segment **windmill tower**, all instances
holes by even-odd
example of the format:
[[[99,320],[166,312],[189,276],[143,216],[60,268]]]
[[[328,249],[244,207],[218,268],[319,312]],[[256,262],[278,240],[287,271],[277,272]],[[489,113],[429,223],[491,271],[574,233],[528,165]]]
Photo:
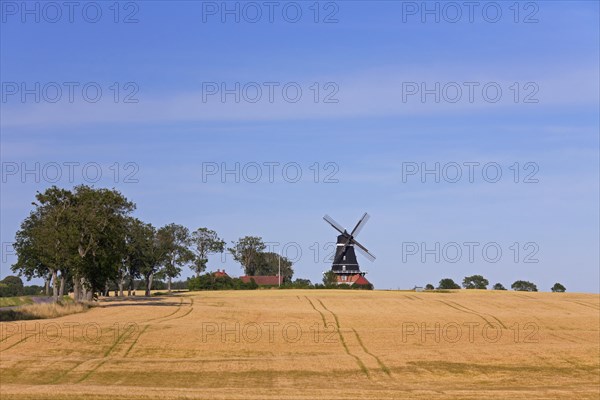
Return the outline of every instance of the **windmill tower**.
[[[351,285],[356,283],[361,284],[367,284],[369,283],[364,276],[366,272],[361,271],[356,256],[355,247],[369,260],[374,261],[376,257],[355,239],[370,217],[366,212],[350,233],[330,217],[326,215],[322,218],[341,234],[337,236],[337,242],[335,255],[333,261],[331,270],[337,275],[338,283],[346,283]]]

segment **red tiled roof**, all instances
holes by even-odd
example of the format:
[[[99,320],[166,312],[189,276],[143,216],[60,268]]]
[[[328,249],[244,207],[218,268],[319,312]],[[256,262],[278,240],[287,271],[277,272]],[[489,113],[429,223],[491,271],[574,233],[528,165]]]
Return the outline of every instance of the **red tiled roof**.
[[[275,286],[279,284],[279,277],[277,276],[241,276],[240,278],[244,283],[248,283],[253,279],[260,286]]]
[[[343,280],[341,275],[337,277],[337,282],[352,285],[352,284],[361,285],[367,285],[371,283],[363,276],[359,274],[356,274],[352,275],[345,275],[347,280]]]
[[[224,271],[226,270],[220,271],[222,270],[216,270],[218,271],[214,273],[215,278],[216,277],[226,277],[230,276]]]
[[[353,283],[357,285],[369,285],[370,283],[364,276],[358,275],[356,275],[352,278],[356,277],[356,279],[353,279]]]

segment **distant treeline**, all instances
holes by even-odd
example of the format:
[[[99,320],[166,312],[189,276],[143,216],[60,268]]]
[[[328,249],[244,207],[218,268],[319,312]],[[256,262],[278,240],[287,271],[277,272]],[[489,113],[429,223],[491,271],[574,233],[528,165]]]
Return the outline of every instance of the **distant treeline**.
[[[240,278],[234,278],[227,276],[218,276],[214,273],[209,273],[193,278],[187,279],[187,287],[190,291],[205,290],[254,290],[260,287],[252,278],[248,283],[243,282]],[[360,289],[373,290],[373,285],[355,285],[339,284],[327,281],[327,274],[325,274],[323,285],[318,283],[314,284],[309,279],[297,279],[293,282],[289,281],[284,281],[281,286],[273,285],[270,287],[278,287],[281,289]],[[269,286],[262,286],[268,288]]]
[[[42,295],[44,292],[44,288],[40,286],[36,285],[25,286],[20,278],[15,276],[8,276],[1,280],[0,281],[0,297],[32,296],[38,295]]]
[[[467,289],[487,289],[490,282],[481,275],[472,275],[464,278],[462,282],[462,288]],[[511,285],[511,289],[518,291],[524,291],[537,292],[538,288],[535,284],[528,281],[518,280]],[[461,286],[456,283],[450,278],[445,278],[439,281],[438,289],[461,289]],[[551,289],[552,292],[565,292],[566,288],[560,283],[555,283]],[[501,283],[495,283],[492,288],[494,290],[507,290]],[[427,284],[425,287],[426,290],[432,290],[436,289],[432,284]]]

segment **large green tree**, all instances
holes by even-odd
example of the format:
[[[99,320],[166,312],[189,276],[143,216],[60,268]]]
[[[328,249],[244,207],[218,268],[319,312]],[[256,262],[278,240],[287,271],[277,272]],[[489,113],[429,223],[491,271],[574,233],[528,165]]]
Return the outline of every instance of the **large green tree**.
[[[511,286],[512,289],[516,291],[524,291],[537,292],[538,290],[536,285],[530,282],[521,280],[519,280],[514,282]]]
[[[145,296],[150,296],[153,280],[160,267],[164,260],[164,249],[160,244],[157,235],[156,229],[150,224],[145,223],[133,217],[129,222],[128,226],[127,241],[127,253],[126,262],[129,279],[129,288],[130,294],[133,287],[133,283],[136,278],[141,277],[144,281]]]
[[[330,270],[323,273],[323,283],[326,287],[330,288],[331,287],[336,287],[338,283],[337,275],[334,271]]]
[[[234,259],[241,264],[246,275],[252,276],[256,275],[256,271],[258,266],[260,253],[267,247],[264,244],[261,237],[249,236],[241,237],[237,242],[232,242],[234,247],[228,248],[229,252],[233,255]]]
[[[69,224],[73,226],[77,237],[77,252],[80,258],[72,271],[75,298],[91,300],[92,294],[105,288],[107,282],[116,278],[118,267],[125,255],[126,248],[125,235],[127,228],[127,216],[135,209],[135,205],[116,190],[102,189],[97,189],[84,185],[75,187],[75,207],[73,207]]]
[[[108,281],[115,278],[119,262],[123,259],[126,249],[124,240],[126,228],[126,217],[136,206],[115,190],[96,189],[82,184],[71,191],[52,186],[42,193],[37,193],[34,209],[24,221],[16,235],[15,248],[17,255],[17,263],[13,266],[14,270],[28,277],[51,275],[53,284],[53,295],[56,301],[61,294],[65,286],[65,278],[73,278],[74,297],[76,301],[91,300],[93,293],[104,289]],[[60,288],[58,286],[58,276],[59,272],[61,281]]]
[[[489,281],[486,279],[481,275],[474,275],[472,276],[468,276],[463,279],[462,286],[466,289],[487,289],[488,284],[489,286]]]
[[[445,278],[441,280],[440,280],[439,284],[438,289],[460,289],[460,286],[454,282],[451,278]]]
[[[554,292],[565,292],[566,290],[565,286],[560,283],[556,283],[552,286],[551,291]]]
[[[257,266],[255,271],[255,275],[261,275],[274,276],[279,274],[279,264],[281,261],[281,273],[283,282],[291,282],[294,272],[292,267],[293,263],[285,257],[280,257],[279,254],[271,252],[259,252],[257,259]]]
[[[201,273],[205,271],[206,269],[209,254],[222,253],[225,248],[225,241],[218,237],[217,233],[213,230],[204,227],[198,229],[191,234],[191,243],[195,253],[195,256],[193,261],[192,268],[196,274],[196,277],[199,277]]]
[[[20,230],[16,233],[14,247],[17,257],[17,262],[12,266],[12,270],[30,279],[34,277],[51,277],[53,298],[55,302],[63,294],[65,278],[68,270],[72,269],[77,262],[75,234],[72,224],[72,214],[76,201],[73,192],[52,186],[42,193],[38,192],[36,196],[36,202],[31,203],[35,208],[26,219],[22,222]],[[59,271],[61,280],[60,289],[58,282]]]
[[[172,223],[163,227],[158,230],[157,235],[159,246],[163,255],[163,265],[162,274],[167,277],[168,292],[171,293],[171,287],[172,279],[180,275],[183,266],[194,260],[194,253],[189,249],[190,243],[190,236],[189,231],[186,227]]]

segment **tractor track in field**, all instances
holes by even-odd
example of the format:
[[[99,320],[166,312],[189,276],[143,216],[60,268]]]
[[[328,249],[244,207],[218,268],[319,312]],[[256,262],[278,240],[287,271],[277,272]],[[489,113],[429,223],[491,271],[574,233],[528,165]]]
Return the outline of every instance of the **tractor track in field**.
[[[87,379],[94,373],[102,366],[108,361],[108,359],[104,359],[100,362],[94,367],[84,375],[78,380],[74,383],[80,383]]]
[[[357,340],[360,345],[365,353],[373,357],[376,361],[382,370],[385,374],[391,377],[391,374],[389,368],[375,355],[368,350],[364,344],[357,331],[353,328],[352,329],[355,334]]]
[[[565,336],[568,337],[574,338],[574,343],[581,343],[582,341],[590,343],[594,343],[596,344],[599,342],[596,340],[589,340],[575,336],[569,333],[564,333]]]
[[[154,321],[167,318],[169,321],[170,319],[169,317],[175,314],[181,310],[183,306],[183,297],[179,299],[179,303],[176,310],[164,316],[156,317],[140,321],[143,322],[147,322]],[[16,342],[4,349],[0,349],[0,352],[8,349],[24,341],[30,337],[35,335],[30,335],[20,340],[21,341]],[[0,339],[0,344],[19,334],[19,331]],[[189,297],[190,302],[189,305],[191,308],[193,305],[193,298]],[[191,312],[191,310],[184,315],[173,318],[172,319],[176,319],[185,316]],[[159,321],[162,322],[164,321]]]
[[[124,344],[128,337],[137,331],[137,324],[133,324],[128,327],[120,334],[112,345],[105,350],[101,359],[90,359],[79,362],[75,366],[61,374],[49,383],[51,384],[55,384],[70,373],[85,363],[92,361],[100,360],[100,362],[77,381],[74,383],[79,383],[87,379],[98,369],[112,358],[110,356],[119,345]],[[136,343],[149,325],[146,325],[139,333],[131,345],[127,349],[122,357],[126,357]],[[131,330],[133,327],[133,333]]]
[[[129,327],[128,328],[126,324],[126,328],[123,331],[117,338],[114,342],[103,354],[104,358],[107,358],[119,344],[124,342],[125,340],[125,335],[129,333],[129,334],[134,333],[137,329],[137,324],[132,324],[134,325],[129,325]],[[130,332],[130,327],[133,327],[133,332]]]
[[[27,335],[11,345],[3,349],[0,349],[0,353],[7,350],[25,341],[29,338],[36,335],[38,333],[35,333],[31,335]],[[4,338],[0,339],[0,343],[7,341],[11,338],[18,335],[20,333],[20,329],[19,331],[7,336]],[[8,322],[11,323],[16,323],[16,321],[12,321],[14,322]]]
[[[338,316],[331,310],[327,308],[323,302],[320,299],[316,299],[324,309],[332,315],[335,321],[340,340],[347,354],[351,356],[356,360],[359,367],[365,374],[371,380],[371,376],[368,369],[362,359],[357,355],[353,354],[350,350],[342,333],[342,331]],[[356,340],[361,348],[364,352],[366,354],[374,359],[381,370],[387,377],[391,377],[390,369],[382,362],[380,358],[375,355],[368,350],[357,331],[353,328],[351,328],[355,335]]]
[[[154,321],[170,317],[171,316],[178,312],[181,308],[183,303],[183,297],[178,300],[180,300],[176,310],[171,313],[164,316],[157,317],[144,320],[143,322],[147,322]]]
[[[65,370],[67,371],[62,372],[56,376],[53,380],[48,383],[49,384],[55,384],[57,383],[64,377],[74,370],[85,362],[86,361],[82,361],[77,363],[72,368]]]
[[[146,324],[143,329],[139,330],[137,324],[133,324],[131,325],[126,325],[126,328],[117,337],[113,344],[104,351],[103,356],[98,364],[89,371],[74,383],[79,383],[89,378],[97,370],[111,359],[111,355],[120,345],[124,344],[128,338],[137,332],[139,332],[133,341],[122,356],[124,359],[129,353],[138,341],[140,337],[150,325]],[[53,380],[51,383],[56,383],[61,379],[65,377],[70,373],[83,364],[94,360],[94,359],[82,361]]]
[[[78,362],[71,368],[67,369],[66,371],[62,372],[56,376],[53,380],[52,380],[47,384],[58,384],[60,380],[61,380],[76,369],[82,365],[86,363],[93,362],[100,360],[100,363],[94,367],[89,371],[82,377],[74,383],[78,383],[86,379],[101,366],[109,360],[106,357],[101,359],[89,359]]]
[[[594,305],[577,301],[573,300],[568,301],[571,303],[578,304],[582,306],[583,306],[594,309],[594,310],[599,311],[600,309]]]
[[[519,293],[513,293],[514,296],[527,299],[529,300],[538,301],[538,299]]]
[[[327,308],[319,298],[317,300],[325,310],[329,312],[333,317],[335,321],[339,338],[342,345],[347,355],[348,355],[355,359],[360,370],[365,374],[368,379],[371,379],[369,371],[361,359],[356,355],[350,352],[350,350],[341,331],[339,321],[337,315]]]
[[[181,315],[176,316],[172,318],[166,319],[162,321],[159,321],[159,323],[168,322],[166,321],[171,321],[182,318],[188,315],[193,311],[193,307],[190,307],[190,309],[186,311]]]
[[[22,338],[16,342],[9,346],[5,348],[0,350],[0,353],[5,351],[25,341],[29,338],[35,335],[30,335],[28,336],[24,336],[26,337]],[[17,334],[14,334],[9,337],[12,337],[16,335]]]
[[[505,329],[508,329],[503,322],[496,317],[490,314],[483,314],[471,309],[464,306],[458,303],[450,301],[436,300],[456,310],[473,315],[477,316],[485,321],[488,325],[493,326],[493,324],[483,315],[486,315],[494,319]]]
[[[190,314],[193,310],[193,300],[190,296],[189,300],[191,301],[188,303],[183,303],[183,298],[182,298],[177,310],[174,312],[162,318],[162,320],[155,322],[157,323],[161,323],[178,319],[182,318]],[[188,305],[189,309],[185,311],[180,315],[174,315],[176,314],[180,311],[188,307],[183,307]]]
[[[327,327],[327,324],[325,316],[321,311],[317,309],[310,299],[308,297],[304,296],[306,299],[310,304],[313,309],[319,313],[321,317],[323,322],[323,326],[326,327]]]
[[[0,338],[0,343],[1,343],[11,338],[19,333],[20,332],[16,332],[10,335],[7,335],[7,336],[1,339]]]
[[[139,333],[137,337],[129,347],[123,356],[123,358],[126,358],[134,346],[135,346],[142,335],[146,330],[149,326],[150,325],[145,325],[144,327]]]
[[[192,297],[189,297],[190,302],[183,304],[183,296],[175,311],[165,316],[144,321],[145,322],[155,321],[155,323],[159,324],[164,322],[171,321],[182,318],[190,314],[194,309],[193,307],[194,301]],[[146,324],[139,332],[137,336],[130,345],[125,352],[122,357],[126,358],[133,348],[137,343],[142,335],[148,328],[150,324]],[[180,311],[188,307],[183,307],[186,305],[190,308],[180,315],[175,315]]]
[[[566,337],[564,337],[554,333],[548,333],[548,335],[556,338],[561,340],[565,340],[572,343],[579,343],[579,342]]]
[[[365,374],[368,379],[370,379],[370,375],[368,370],[364,364],[359,357],[351,353],[344,339],[344,337],[339,328],[339,322],[336,315],[325,307],[323,303],[318,299],[317,300],[325,310],[332,314],[336,322],[337,329],[336,330],[340,339],[342,345],[346,354],[351,357],[355,360],[360,370]],[[323,321],[324,327],[328,326],[326,319],[325,314],[317,308],[311,300],[306,296],[304,296],[309,303],[316,312],[318,312]]]
[[[504,329],[508,329],[504,323],[498,318],[492,314],[486,313],[484,314],[496,320]],[[458,304],[460,303],[452,302],[455,304],[463,308],[476,314],[480,314],[478,312],[463,305]]]

